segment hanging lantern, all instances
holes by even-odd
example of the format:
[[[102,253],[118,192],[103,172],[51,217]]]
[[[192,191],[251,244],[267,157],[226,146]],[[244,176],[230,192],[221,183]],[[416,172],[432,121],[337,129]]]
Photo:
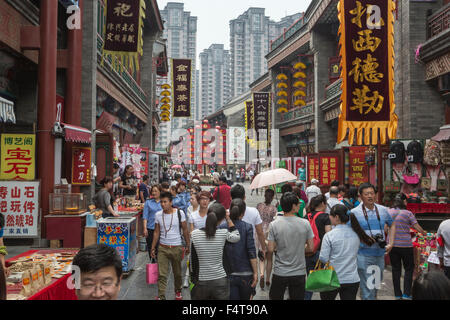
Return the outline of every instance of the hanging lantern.
[[[297,90],[294,94],[294,97],[300,97],[298,96],[306,97],[306,93],[305,92],[301,90]]]
[[[299,88],[301,87],[305,88],[306,87],[306,83],[302,81],[296,81],[293,86],[295,88]]]
[[[301,62],[298,62],[298,63],[294,65],[294,69],[298,69],[297,70],[301,69],[305,69],[307,68],[305,64]]]
[[[278,108],[277,112],[280,113],[287,113],[288,111],[289,110],[285,107],[282,107]]]
[[[286,75],[282,73],[277,76],[277,80],[288,80],[288,79],[287,75]]]
[[[306,78],[306,74],[304,72],[300,71],[298,72],[297,72],[292,76],[296,79],[301,78]]]

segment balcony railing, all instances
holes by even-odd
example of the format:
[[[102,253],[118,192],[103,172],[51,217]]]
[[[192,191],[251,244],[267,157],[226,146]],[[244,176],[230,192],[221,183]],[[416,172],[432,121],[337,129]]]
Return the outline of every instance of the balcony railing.
[[[294,108],[286,113],[280,115],[280,123],[282,123],[295,120],[308,115],[312,114],[314,111],[313,105],[312,104],[306,106]]]
[[[342,79],[339,79],[333,83],[326,88],[325,90],[326,96],[325,94],[325,99],[327,100],[334,96],[335,96],[341,92],[341,89]]]
[[[450,3],[449,3],[438,11],[432,15],[428,18],[428,38],[431,38],[443,32],[449,28],[450,20]]]
[[[287,39],[297,32],[299,30],[305,26],[305,22],[304,17],[302,17],[282,34],[282,35],[271,43],[271,51],[276,49],[278,47]]]
[[[104,0],[98,0],[98,13],[97,36],[97,48],[99,52],[102,52],[103,44],[104,41],[103,36],[105,32],[106,26],[106,18],[105,12],[106,8],[105,5]],[[147,96],[140,86],[137,83],[130,73],[123,67],[121,72],[119,71],[115,71],[129,86],[144,103],[146,102]],[[112,66],[112,59],[110,55],[106,59]]]

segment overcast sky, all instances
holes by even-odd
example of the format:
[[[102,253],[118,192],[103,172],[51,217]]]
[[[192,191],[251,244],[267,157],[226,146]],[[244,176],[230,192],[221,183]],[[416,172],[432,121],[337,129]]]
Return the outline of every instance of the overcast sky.
[[[189,0],[179,1],[157,0],[158,5],[160,10],[163,10],[168,2],[180,2],[184,3],[184,11],[190,11],[192,16],[198,16],[197,55],[214,43],[224,44],[226,49],[229,49],[230,45],[229,21],[235,19],[250,7],[261,7],[266,9],[265,15],[278,22],[284,16],[306,11],[311,0]]]

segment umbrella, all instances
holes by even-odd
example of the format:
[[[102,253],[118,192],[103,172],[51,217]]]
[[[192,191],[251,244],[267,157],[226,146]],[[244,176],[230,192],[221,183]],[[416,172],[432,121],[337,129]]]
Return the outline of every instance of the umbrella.
[[[175,169],[182,169],[182,166],[180,165],[172,165],[172,167],[170,168]]]
[[[254,189],[261,188],[267,186],[274,185],[294,180],[298,178],[289,171],[285,169],[277,169],[273,170],[266,171],[261,173],[256,176],[251,184],[250,189]]]

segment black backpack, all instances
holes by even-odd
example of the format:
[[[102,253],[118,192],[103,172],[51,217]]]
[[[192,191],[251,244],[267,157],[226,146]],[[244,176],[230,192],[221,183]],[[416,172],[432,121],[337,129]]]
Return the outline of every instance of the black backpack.
[[[404,163],[405,161],[405,147],[403,143],[399,141],[396,141],[391,145],[390,150],[389,158],[391,161],[391,163]]]
[[[409,163],[422,163],[424,156],[424,149],[422,145],[419,141],[412,141],[408,144],[406,153],[407,153]]]

